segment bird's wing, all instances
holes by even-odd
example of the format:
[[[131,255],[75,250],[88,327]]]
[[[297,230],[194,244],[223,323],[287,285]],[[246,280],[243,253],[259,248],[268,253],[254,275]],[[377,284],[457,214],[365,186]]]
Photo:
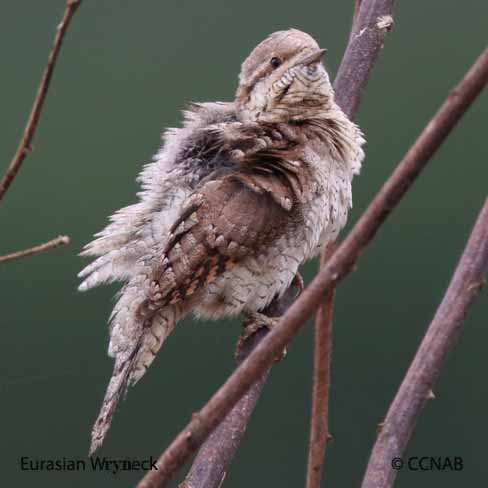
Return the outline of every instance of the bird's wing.
[[[159,263],[153,270],[148,299],[144,306],[159,309],[167,305],[173,305],[185,301],[203,287],[212,282],[247,256],[258,255],[280,236],[290,217],[290,208],[281,202],[293,201],[292,189],[284,184],[278,176],[271,174],[258,174],[234,172],[218,179],[206,182],[190,198],[171,230],[171,236]]]
[[[215,125],[207,129],[210,146],[220,148],[215,157],[228,161],[227,165],[219,163],[220,169],[204,180],[188,200],[170,230],[170,237],[158,264],[153,269],[148,299],[141,308],[158,309],[168,304],[174,304],[182,302],[247,256],[257,255],[278,237],[288,222],[295,205],[307,197],[308,168],[294,150],[298,144],[292,133],[283,133],[286,129],[276,125],[241,124],[237,122],[223,125]]]

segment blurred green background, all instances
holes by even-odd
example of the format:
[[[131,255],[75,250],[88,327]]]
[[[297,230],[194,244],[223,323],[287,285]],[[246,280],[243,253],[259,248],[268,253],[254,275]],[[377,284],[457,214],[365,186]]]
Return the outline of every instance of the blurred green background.
[[[47,472],[20,472],[20,456],[86,458],[92,423],[99,409],[113,364],[106,354],[108,339],[106,323],[117,286],[106,287],[84,294],[77,293],[77,273],[85,263],[76,253],[107,221],[108,214],[135,200],[137,172],[159,147],[162,129],[180,124],[180,111],[188,101],[232,100],[240,64],[253,46],[272,31],[295,26],[312,34],[328,51],[326,64],[334,77],[348,36],[352,1],[229,1],[188,2],[84,0],[70,28],[34,144],[35,148],[0,206],[0,254],[35,245],[64,232],[73,238],[68,247],[0,266],[0,461],[4,486],[96,487],[133,486],[141,473]],[[488,93],[483,93],[360,260],[358,270],[339,287],[335,314],[330,423],[335,442],[329,445],[323,487],[359,486],[378,425],[442,296],[488,188],[487,131]],[[488,3],[480,0],[435,0],[397,3],[394,26],[369,83],[358,119],[368,139],[367,156],[361,176],[354,181],[354,208],[348,226],[356,220],[453,85],[483,49],[487,39]],[[119,409],[101,456],[143,458],[158,454],[233,369],[233,350],[239,331],[238,322],[205,323],[188,320],[170,338],[152,368]],[[436,387],[436,400],[428,404],[410,443],[407,456],[463,456],[463,472],[401,472],[397,487],[481,486],[488,475],[486,455],[488,389],[486,353],[488,297],[486,291],[467,318],[467,326]],[[312,332],[310,325],[294,341],[284,362],[276,365],[225,483],[226,487],[270,486],[295,487],[303,485],[310,408]],[[0,20],[0,57],[2,64],[0,99],[0,169],[6,168],[21,135],[65,1],[59,0],[18,2],[2,0]],[[303,270],[307,280],[315,273],[315,261]]]

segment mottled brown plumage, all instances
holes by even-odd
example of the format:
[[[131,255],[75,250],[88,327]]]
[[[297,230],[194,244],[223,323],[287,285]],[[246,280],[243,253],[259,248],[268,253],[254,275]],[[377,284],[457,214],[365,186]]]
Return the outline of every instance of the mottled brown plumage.
[[[125,283],[111,318],[111,337],[109,354],[115,358],[114,372],[92,434],[91,453],[103,442],[121,393],[142,376],[178,320],[190,312],[207,317],[259,312],[287,289],[301,264],[318,253],[344,226],[351,201],[351,179],[358,172],[363,157],[361,132],[336,105],[328,76],[320,60],[323,52],[309,35],[293,29],[274,33],[257,46],[243,64],[235,103],[193,104],[187,113],[184,127],[167,132],[165,144],[153,163],[145,167],[139,179],[143,185],[139,203],[121,210],[112,217],[112,221],[82,253],[98,258],[80,273],[85,280],[79,288],[85,290],[103,282],[119,280]]]

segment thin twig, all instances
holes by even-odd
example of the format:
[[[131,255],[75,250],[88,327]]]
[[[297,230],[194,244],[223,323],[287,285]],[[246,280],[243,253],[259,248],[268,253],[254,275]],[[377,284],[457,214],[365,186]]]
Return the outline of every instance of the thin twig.
[[[324,458],[326,446],[331,437],[328,424],[330,374],[332,339],[332,323],[335,288],[331,288],[326,295],[323,303],[317,311],[315,323],[313,377],[312,406],[311,415],[306,488],[319,488],[322,475]],[[321,266],[325,265],[335,249],[335,245],[331,244],[321,256]]]
[[[382,47],[388,29],[378,26],[378,19],[392,19],[393,0],[388,1],[366,0],[355,0],[351,32],[347,48],[334,84],[337,102],[350,118],[354,119],[360,102],[361,94],[368,81],[369,74]],[[306,488],[320,488],[326,446],[329,439],[328,411],[330,376],[330,353],[332,346],[332,317],[335,291],[333,287],[326,295],[317,313],[315,324],[315,343],[312,406]],[[323,267],[337,246],[334,242],[322,253],[320,266]],[[359,69],[354,68],[353,63],[358,63]]]
[[[387,488],[392,486],[396,477],[395,463],[399,463],[416,424],[417,419],[428,400],[433,397],[432,388],[439,376],[442,367],[448,354],[457,343],[467,311],[484,284],[484,276],[488,269],[488,198],[481,211],[450,284],[401,385],[389,409],[378,438],[372,451],[363,483],[361,488]]]
[[[180,484],[180,488],[219,488],[226,474],[227,469],[239,446],[268,375],[269,368],[264,373],[249,389],[215,430],[209,436],[200,449],[184,482]],[[301,281],[297,279],[279,300],[275,300],[264,312],[267,315],[274,317],[282,316],[293,302],[297,295],[301,290]],[[239,365],[265,336],[268,332],[266,328],[261,328],[248,339],[244,343],[239,349],[237,360]]]
[[[68,244],[70,242],[70,238],[67,236],[59,236],[47,242],[31,248],[19,251],[9,254],[0,257],[0,264],[13,260],[33,255]]]
[[[33,106],[25,129],[17,150],[6,172],[0,181],[0,200],[3,198],[17,174],[25,158],[32,150],[31,143],[40,118],[41,113],[61,46],[70,22],[76,10],[81,2],[81,0],[68,0],[65,9],[62,20],[58,26],[51,51],[49,55],[48,62],[41,79]]]
[[[248,389],[272,363],[274,359],[288,344],[323,301],[323,296],[339,281],[351,272],[357,260],[393,209],[400,201],[427,163],[474,100],[488,81],[488,49],[486,49],[471,68],[461,82],[451,92],[446,100],[379,192],[353,229],[326,264],[278,323],[203,407],[163,453],[157,461],[158,470],[149,471],[139,484],[139,488],[160,488],[166,485],[175,473],[216,427]]]

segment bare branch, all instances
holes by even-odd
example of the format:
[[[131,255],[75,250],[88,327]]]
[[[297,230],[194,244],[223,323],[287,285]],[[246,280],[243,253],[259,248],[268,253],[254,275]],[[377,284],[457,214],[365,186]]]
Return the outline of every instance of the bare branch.
[[[174,474],[215,428],[254,382],[269,368],[277,354],[288,344],[323,301],[323,296],[340,280],[350,272],[359,257],[393,209],[399,202],[432,156],[477,96],[488,81],[488,49],[486,49],[471,68],[464,78],[455,88],[421,134],[350,233],[330,259],[279,322],[203,407],[163,453],[157,462],[158,470],[150,471],[139,484],[139,488],[165,487]]]
[[[326,295],[324,302],[318,309],[315,324],[313,378],[312,407],[310,430],[310,437],[306,484],[306,488],[320,488],[325,450],[330,437],[328,421],[331,354],[332,344],[332,323],[335,288],[331,288]],[[321,256],[321,265],[323,267],[335,250],[335,244],[331,244]]]
[[[36,254],[68,244],[70,242],[70,238],[67,236],[58,236],[58,237],[40,245],[27,249],[8,254],[0,257],[0,264],[13,260],[29,256]]]
[[[65,9],[62,20],[58,26],[51,51],[49,55],[48,62],[40,82],[34,103],[25,129],[17,150],[6,172],[0,181],[0,200],[3,198],[17,174],[27,154],[32,151],[31,143],[40,118],[41,113],[61,46],[70,22],[76,10],[81,2],[81,0],[67,0]]]
[[[260,396],[269,372],[269,368],[249,389],[220,424],[207,439],[200,449],[184,482],[180,484],[180,488],[219,488],[226,474],[227,468],[236,453],[256,404]],[[273,317],[283,316],[302,288],[301,279],[297,278],[281,298],[272,302],[263,313]],[[237,359],[239,365],[268,333],[267,328],[261,328],[247,340],[239,351]]]
[[[351,119],[355,118],[363,90],[366,85],[371,70],[383,45],[385,36],[393,24],[392,11],[393,0],[364,0],[356,2],[356,8],[360,9],[354,13],[352,30],[343,60],[338,71],[334,84],[337,102],[342,109]]]
[[[368,0],[355,0],[351,32],[347,48],[334,84],[337,102],[351,119],[355,117],[360,101],[361,94],[368,80],[370,72],[383,45],[387,29],[378,26],[378,19],[392,18],[393,0],[386,1]],[[332,347],[332,320],[334,297],[333,287],[326,295],[324,302],[318,310],[315,325],[315,345],[311,425],[306,488],[319,488],[321,479],[326,445],[329,437],[328,410],[330,375],[330,351]],[[321,267],[325,264],[335,248],[333,243],[321,255]]]
[[[361,488],[385,488],[393,486],[397,471],[392,468],[392,459],[401,458],[416,424],[417,419],[428,399],[433,397],[432,388],[439,376],[442,367],[449,352],[456,344],[463,326],[467,311],[484,284],[484,276],[488,269],[488,199],[487,199],[477,221],[449,286],[406,375],[390,407],[378,438],[373,449]]]

